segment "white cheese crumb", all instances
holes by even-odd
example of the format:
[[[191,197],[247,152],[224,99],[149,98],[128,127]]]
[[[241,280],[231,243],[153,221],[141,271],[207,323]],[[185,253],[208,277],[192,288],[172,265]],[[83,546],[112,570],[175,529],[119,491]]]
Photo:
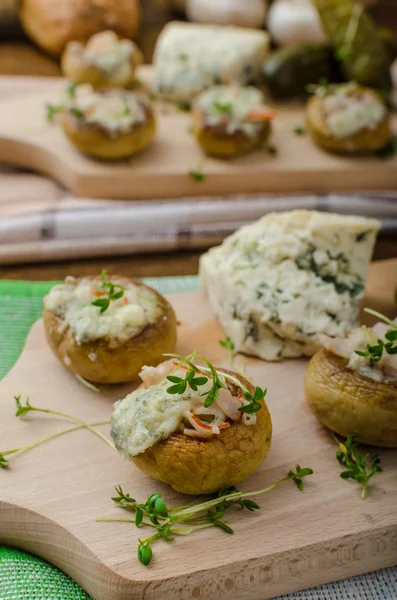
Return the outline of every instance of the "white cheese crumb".
[[[47,309],[52,311],[61,318],[59,333],[64,332],[69,326],[78,345],[100,339],[107,338],[110,344],[115,346],[123,343],[139,334],[147,325],[155,323],[161,314],[161,308],[158,304],[155,294],[148,289],[141,293],[140,289],[127,280],[113,280],[113,284],[120,285],[123,289],[123,296],[116,300],[111,300],[105,311],[101,312],[100,307],[91,304],[99,299],[107,299],[107,294],[101,287],[101,281],[92,279],[72,280],[68,279],[65,283],[53,287],[43,301]],[[96,360],[96,353],[90,353],[90,360]]]

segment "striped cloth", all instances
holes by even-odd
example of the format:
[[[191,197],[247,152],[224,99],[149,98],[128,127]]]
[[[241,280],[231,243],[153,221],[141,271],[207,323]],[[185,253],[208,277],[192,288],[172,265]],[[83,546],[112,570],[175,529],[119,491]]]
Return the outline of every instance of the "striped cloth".
[[[384,231],[397,231],[397,193],[369,193],[342,195],[313,195],[277,196],[263,195],[183,198],[171,200],[129,201],[96,200],[85,198],[74,198],[55,183],[43,177],[3,168],[0,178],[2,193],[0,197],[0,264],[21,263],[150,252],[159,252],[180,249],[204,249],[221,243],[223,239],[240,227],[256,220],[268,212],[289,210],[300,208],[376,217],[382,220]]]

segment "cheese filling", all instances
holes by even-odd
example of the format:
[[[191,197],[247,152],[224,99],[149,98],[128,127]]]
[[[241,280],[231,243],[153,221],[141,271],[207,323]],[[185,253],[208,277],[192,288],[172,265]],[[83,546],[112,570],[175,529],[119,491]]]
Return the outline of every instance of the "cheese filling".
[[[329,128],[334,136],[341,139],[354,135],[365,130],[374,130],[385,119],[387,112],[386,108],[381,99],[372,92],[361,89],[354,84],[337,86],[330,91],[323,99],[322,109]]]
[[[111,31],[105,31],[92,36],[88,41],[83,52],[83,59],[84,61],[97,67],[106,73],[110,74],[117,70],[128,68],[130,73],[132,68],[130,59],[134,53],[134,44],[130,40],[124,39],[119,39],[117,35]]]
[[[199,96],[195,104],[203,113],[205,125],[212,126],[224,126],[228,134],[232,135],[237,131],[241,131],[250,137],[255,137],[263,128],[263,122],[267,121],[271,118],[271,114],[264,104],[264,96],[259,90],[251,86],[243,88],[236,86],[214,86]]]
[[[129,91],[117,89],[95,92],[90,85],[82,85],[77,87],[75,97],[71,99],[67,107],[69,113],[73,115],[87,125],[94,125],[102,127],[111,137],[116,137],[120,134],[130,132],[137,125],[144,123],[147,118],[145,107],[148,107],[147,101],[142,97],[135,94]]]
[[[78,345],[106,338],[111,347],[115,347],[135,337],[147,326],[156,322],[161,310],[154,293],[146,288],[141,288],[126,280],[112,281],[123,288],[123,295],[115,300],[111,300],[105,311],[101,312],[101,307],[91,304],[96,301],[108,299],[108,294],[101,286],[101,280],[83,279],[77,282],[73,277],[68,277],[64,283],[53,287],[44,300],[45,308],[53,312],[61,318],[60,333],[69,328]],[[96,360],[93,354],[90,360]]]
[[[326,336],[320,336],[320,341],[326,349],[339,356],[348,359],[347,368],[373,380],[377,382],[397,382],[397,354],[389,354],[384,347],[380,361],[373,361],[370,356],[363,356],[363,354],[368,354],[368,345],[374,347],[379,345],[379,338],[384,346],[388,345],[388,341],[385,337],[386,332],[391,330],[391,327],[382,322],[378,322],[373,328],[368,328],[364,326],[357,328],[350,332],[347,338],[330,338]],[[361,353],[357,355],[357,350]],[[397,318],[395,322],[397,326]]]
[[[186,377],[186,367],[174,359],[161,364],[157,367],[144,367],[140,375],[143,382],[142,386],[115,404],[111,424],[111,435],[119,452],[127,459],[136,456],[160,441],[179,431],[190,437],[197,438],[211,438],[230,426],[231,422],[241,422],[248,426],[256,423],[256,415],[246,414],[237,410],[248,402],[241,393],[234,397],[228,389],[221,389],[218,399],[208,408],[204,407],[204,394],[211,388],[212,382],[210,375],[207,383],[195,391],[188,386],[183,394],[167,392],[172,384],[166,377],[171,374],[182,378]]]

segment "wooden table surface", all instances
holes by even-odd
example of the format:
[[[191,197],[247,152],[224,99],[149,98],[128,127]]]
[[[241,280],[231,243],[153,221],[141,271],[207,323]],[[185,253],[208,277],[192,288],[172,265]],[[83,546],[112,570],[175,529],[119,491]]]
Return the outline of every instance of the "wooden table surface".
[[[179,252],[144,255],[125,256],[117,258],[94,259],[53,263],[0,266],[0,278],[36,280],[63,279],[67,274],[82,275],[88,273],[97,273],[103,267],[113,272],[119,271],[127,275],[139,277],[183,275],[197,274],[200,251]],[[60,74],[57,62],[47,56],[31,45],[21,32],[9,30],[0,32],[0,74],[56,76]],[[168,17],[157,14],[151,19],[147,19],[140,36],[140,44],[144,48],[146,61],[150,59],[157,35],[162,26],[161,20]],[[397,0],[378,0],[377,5],[371,9],[378,23],[397,30]],[[375,259],[397,257],[397,236],[380,237],[375,252]],[[170,19],[176,15],[169,15]]]

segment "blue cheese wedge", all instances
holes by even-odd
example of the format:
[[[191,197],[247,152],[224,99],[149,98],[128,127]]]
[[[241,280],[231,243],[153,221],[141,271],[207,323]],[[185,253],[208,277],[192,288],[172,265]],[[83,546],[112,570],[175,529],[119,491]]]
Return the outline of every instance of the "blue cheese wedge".
[[[245,85],[259,81],[261,66],[269,51],[269,37],[266,32],[235,27],[225,27],[213,25],[203,25],[188,23],[172,22],[165,27],[157,42],[154,58],[155,75],[154,90],[161,98],[177,102],[189,102],[201,92],[213,85],[236,83]]]
[[[344,337],[356,324],[361,301],[363,297],[368,269],[380,223],[373,219],[300,210],[283,213],[270,213],[254,224],[244,227],[225,240],[221,246],[212,249],[202,257],[200,265],[200,280],[214,311],[226,333],[233,341],[238,351],[268,360],[279,360],[286,357],[310,356],[321,347],[319,333],[332,337]]]

